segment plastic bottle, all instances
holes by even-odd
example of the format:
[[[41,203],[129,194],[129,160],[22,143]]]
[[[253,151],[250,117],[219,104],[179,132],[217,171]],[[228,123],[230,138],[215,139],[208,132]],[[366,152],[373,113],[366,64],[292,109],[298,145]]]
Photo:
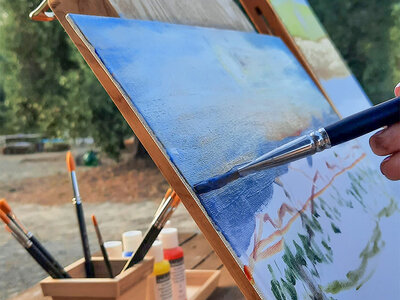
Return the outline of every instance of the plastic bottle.
[[[128,257],[132,256],[139,246],[142,240],[142,233],[141,231],[133,230],[135,231],[130,231],[122,233],[123,247],[123,257]]]
[[[154,257],[154,263],[153,274],[155,277],[156,285],[156,289],[155,294],[157,300],[172,300],[172,290],[170,272],[170,265],[168,261],[163,258],[163,252],[162,243],[156,239],[147,255]]]
[[[160,234],[160,238],[163,244],[164,252],[164,258],[169,261],[171,268],[171,278],[172,286],[173,300],[187,300],[186,287],[186,281],[184,261],[184,256],[183,251],[178,242],[178,233],[176,228],[164,228]]]

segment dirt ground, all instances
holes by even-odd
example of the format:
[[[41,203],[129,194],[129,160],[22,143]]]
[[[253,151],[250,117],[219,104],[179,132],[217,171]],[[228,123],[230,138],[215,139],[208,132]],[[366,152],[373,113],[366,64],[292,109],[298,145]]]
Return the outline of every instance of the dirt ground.
[[[70,180],[65,165],[65,152],[8,156],[0,155],[0,198],[6,198],[19,218],[41,241],[52,254],[65,266],[82,257],[82,251],[75,213],[71,203],[72,191]],[[97,241],[90,218],[91,214],[96,215],[105,240],[121,240],[121,232],[137,229],[144,231],[149,224],[156,209],[169,185],[149,158],[123,162],[118,164],[109,162],[101,166],[92,168],[77,166],[77,173],[81,195],[83,199],[86,222],[92,252],[99,251]],[[46,275],[7,231],[0,229],[0,300],[9,298],[37,283]],[[171,218],[172,225],[177,227],[182,232],[198,232],[197,227],[182,204]]]

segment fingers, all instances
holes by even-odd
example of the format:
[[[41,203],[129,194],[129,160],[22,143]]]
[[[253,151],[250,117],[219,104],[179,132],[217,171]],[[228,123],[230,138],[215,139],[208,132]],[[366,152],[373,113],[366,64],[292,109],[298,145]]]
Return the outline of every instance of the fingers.
[[[388,179],[393,180],[400,180],[400,152],[398,152],[386,158],[385,159],[381,164],[381,171]]]
[[[390,155],[383,160],[380,167],[381,171],[388,179],[393,180],[400,180],[400,123],[398,123],[380,131],[372,136],[369,141],[372,149],[375,154],[383,156],[386,155]],[[396,97],[400,97],[400,82],[395,88],[394,92]]]
[[[375,134],[370,138],[369,142],[373,152],[380,156],[385,156],[400,151],[400,123],[397,123],[387,128],[380,131]]]

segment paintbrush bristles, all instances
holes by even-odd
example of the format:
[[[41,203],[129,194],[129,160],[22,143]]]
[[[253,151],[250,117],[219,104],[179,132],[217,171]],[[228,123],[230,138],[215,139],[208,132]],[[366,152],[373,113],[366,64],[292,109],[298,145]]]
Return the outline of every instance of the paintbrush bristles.
[[[171,206],[174,207],[178,206],[181,201],[178,195],[176,193],[173,198],[173,202]]]
[[[67,167],[69,172],[75,171],[75,167],[76,168],[74,159],[71,153],[71,151],[68,151],[66,155],[66,159]]]
[[[4,223],[8,225],[8,223],[9,225],[11,221],[7,215],[1,210],[0,211],[0,219],[2,219]]]
[[[8,215],[9,213],[10,215],[12,211],[11,208],[7,202],[6,199],[2,198],[4,199],[0,199],[0,210],[4,212],[4,213]]]
[[[172,190],[171,186],[166,192],[163,199],[162,200],[155,214],[156,215],[158,215],[160,211],[171,194],[173,190]]]
[[[98,226],[97,220],[95,216],[95,215],[90,216],[92,217],[92,221],[95,227]]]
[[[100,246],[103,244],[103,240],[101,234],[100,229],[98,225],[97,220],[95,216],[96,215],[92,215],[92,220],[95,230]]]

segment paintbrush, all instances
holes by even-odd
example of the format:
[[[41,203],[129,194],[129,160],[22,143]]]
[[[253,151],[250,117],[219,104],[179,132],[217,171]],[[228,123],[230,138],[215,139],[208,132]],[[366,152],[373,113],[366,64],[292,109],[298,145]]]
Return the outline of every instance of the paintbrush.
[[[16,216],[11,209],[11,208],[5,199],[1,199],[0,202],[0,210],[4,212],[14,225],[29,239],[50,262],[63,276],[65,278],[72,278],[58,262],[47,250],[31,232],[26,229]]]
[[[110,278],[114,278],[111,265],[110,263],[106,249],[105,249],[103,240],[98,224],[95,215],[92,215],[92,220],[96,233],[100,247],[101,251],[103,256],[104,262],[108,271]]]
[[[164,206],[165,202],[168,198],[172,192],[172,188],[168,188],[167,191],[164,196],[155,214],[154,213],[154,217],[157,216],[163,206]]]
[[[178,195],[175,193],[172,198],[172,201],[168,204],[168,208],[166,212],[164,217],[163,218],[162,225],[164,228],[164,226],[168,220],[169,220],[173,213],[177,208],[181,201]]]
[[[273,150],[246,164],[232,168],[231,170],[224,174],[216,176],[201,182],[194,185],[194,189],[197,194],[206,193],[213,190],[218,189],[239,178],[263,169],[271,168],[297,160],[314,154],[359,137],[382,127],[391,125],[400,121],[400,97],[398,97],[345,118],[333,124],[296,139]]]
[[[171,215],[176,208],[180,201],[175,192],[175,191],[170,192],[170,188],[165,195],[166,200],[162,202],[154,217],[152,222],[149,228],[145,234],[143,240],[134,254],[128,261],[121,272],[123,272],[127,269],[133,266],[137,263],[143,260],[145,256],[158,236],[160,232]]]
[[[12,222],[10,218],[0,209],[0,217],[6,225],[6,230],[10,232],[14,237],[26,250],[39,265],[53,278],[58,279],[65,278],[64,276],[43,254],[36,245],[34,245],[32,241],[28,239],[28,238],[20,228]]]
[[[73,189],[74,197],[72,201],[76,208],[77,217],[80,233],[83,250],[85,261],[85,267],[86,275],[89,279],[94,277],[94,268],[93,264],[91,260],[91,256],[88,239],[85,221],[84,216],[83,208],[80,196],[75,170],[75,163],[72,155],[69,150],[66,155],[66,159],[68,171],[70,172],[72,184]]]

